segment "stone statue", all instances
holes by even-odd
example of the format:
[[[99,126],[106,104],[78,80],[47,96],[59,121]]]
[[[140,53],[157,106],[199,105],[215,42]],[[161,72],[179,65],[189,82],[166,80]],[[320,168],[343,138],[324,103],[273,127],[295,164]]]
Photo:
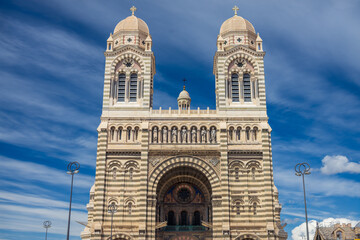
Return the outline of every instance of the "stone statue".
[[[157,143],[158,139],[158,132],[157,127],[154,127],[153,132],[153,142],[156,143]]]
[[[193,127],[191,131],[191,135],[192,143],[196,143],[196,142],[197,138],[196,140],[197,136],[197,132],[195,127]]]
[[[187,131],[186,127],[183,127],[181,130],[181,141],[182,143],[186,143],[187,137]]]
[[[172,130],[171,134],[172,136],[172,142],[175,143],[177,142],[177,129],[174,127]]]
[[[204,143],[206,142],[206,131],[205,127],[202,127],[201,130],[201,142]]]
[[[167,136],[168,134],[167,127],[164,127],[162,132],[163,134],[162,141],[163,143],[167,143]]]
[[[215,127],[212,127],[210,133],[210,141],[211,143],[216,142],[216,131]]]

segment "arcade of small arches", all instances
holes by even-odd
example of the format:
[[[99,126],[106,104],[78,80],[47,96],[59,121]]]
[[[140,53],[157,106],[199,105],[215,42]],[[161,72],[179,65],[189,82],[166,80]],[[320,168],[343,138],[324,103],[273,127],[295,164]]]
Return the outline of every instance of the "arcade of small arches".
[[[139,142],[139,138],[140,128],[139,126],[124,126],[126,127],[120,126],[111,126],[109,130],[109,142],[128,142],[130,143]]]
[[[201,125],[197,126],[192,125],[188,126],[154,126],[152,127],[149,135],[151,144],[169,143],[176,144],[180,143],[187,144],[185,143],[200,144],[213,144],[218,143],[219,136],[219,132],[216,126],[212,125],[208,126]],[[228,143],[259,142],[259,135],[260,131],[259,127],[255,126],[230,126],[228,129]],[[111,126],[109,129],[109,142],[122,142],[133,143],[140,142],[139,138],[141,130],[139,126],[135,125],[136,126]]]
[[[259,141],[259,135],[260,131],[258,127],[256,126],[251,127],[249,126],[230,126],[228,130],[228,139],[229,143],[245,142],[249,142],[253,141],[254,142]]]
[[[218,132],[216,126],[209,126],[211,127],[203,126],[161,126],[163,127],[153,126],[151,132],[151,143],[194,143],[192,144],[200,143],[204,144],[205,143],[217,143],[217,136]]]

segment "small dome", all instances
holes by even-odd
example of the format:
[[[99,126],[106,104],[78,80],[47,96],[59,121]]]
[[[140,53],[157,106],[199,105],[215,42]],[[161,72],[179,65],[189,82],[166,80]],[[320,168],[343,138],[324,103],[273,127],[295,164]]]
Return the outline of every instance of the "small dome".
[[[220,35],[224,35],[230,32],[249,31],[255,34],[256,34],[255,30],[252,24],[247,20],[237,15],[234,15],[234,16],[226,20],[222,25],[220,29]]]
[[[132,15],[119,22],[116,26],[114,30],[114,34],[115,34],[121,31],[139,31],[149,35],[149,29],[146,23],[141,19],[133,15]]]
[[[184,89],[185,90],[181,91],[178,97],[178,100],[185,99],[191,99],[189,93]]]
[[[93,185],[92,186],[90,190],[90,194],[95,193],[95,184]]]

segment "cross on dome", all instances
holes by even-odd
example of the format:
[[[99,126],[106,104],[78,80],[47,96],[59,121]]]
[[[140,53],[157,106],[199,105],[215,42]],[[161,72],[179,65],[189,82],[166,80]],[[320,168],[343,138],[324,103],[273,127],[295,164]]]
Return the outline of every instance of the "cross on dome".
[[[234,15],[237,15],[237,11],[240,9],[235,5],[232,9],[234,11]]]
[[[183,81],[184,83],[183,88],[185,91],[185,85],[187,80],[184,78]]]
[[[134,14],[137,9],[135,6],[132,6],[130,9],[132,13],[133,16]]]

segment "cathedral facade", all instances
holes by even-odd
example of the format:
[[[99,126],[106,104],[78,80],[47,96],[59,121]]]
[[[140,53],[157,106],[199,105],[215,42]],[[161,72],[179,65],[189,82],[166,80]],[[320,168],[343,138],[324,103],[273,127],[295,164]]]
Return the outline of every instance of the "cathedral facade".
[[[281,206],[278,199],[278,192],[274,184],[271,143],[271,129],[268,123],[265,92],[264,55],[261,39],[250,22],[237,15],[237,7],[234,7],[235,15],[222,24],[217,40],[217,51],[215,52],[213,72],[215,76],[216,102],[216,109],[190,109],[191,97],[184,87],[178,98],[178,109],[152,109],[155,68],[155,58],[152,49],[152,39],[147,24],[134,14],[136,7],[131,7],[132,15],[119,22],[107,41],[102,114],[98,132],[97,158],[95,183],[90,192],[90,200],[87,206],[88,214],[88,222],[80,237],[84,240],[119,240],[138,240],[157,239],[176,240],[185,239],[189,240],[232,239],[241,240],[286,239],[287,235],[280,223]],[[110,206],[117,211],[109,212]]]

